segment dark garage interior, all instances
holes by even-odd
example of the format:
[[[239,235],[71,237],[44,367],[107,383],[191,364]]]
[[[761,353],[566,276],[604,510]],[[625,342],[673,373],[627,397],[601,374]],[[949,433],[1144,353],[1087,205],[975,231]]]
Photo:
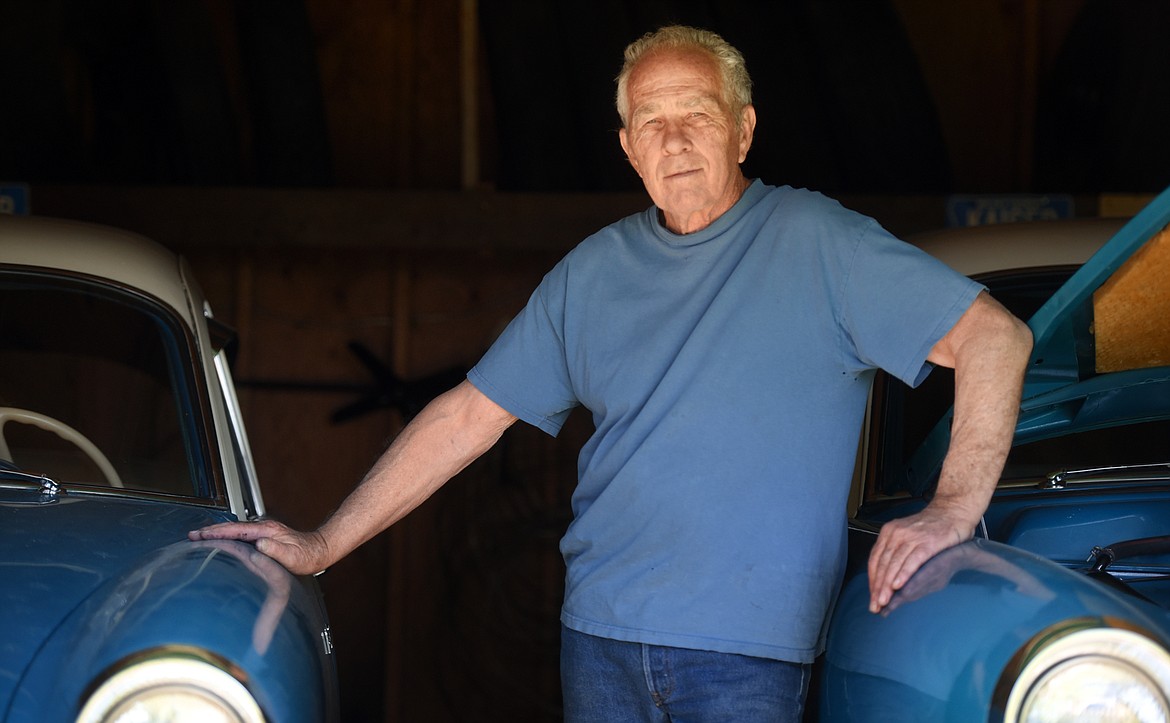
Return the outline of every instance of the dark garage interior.
[[[612,82],[626,42],[665,23],[680,22],[715,29],[744,52],[754,80],[759,126],[745,169],[751,177],[825,191],[904,236],[946,225],[947,199],[959,194],[1001,198],[1069,197],[1076,216],[1125,213],[1170,184],[1170,45],[1170,5],[1161,0],[728,0],[716,1],[324,0],[0,0],[0,66],[6,70],[0,110],[0,189],[21,189],[30,213],[100,222],[143,233],[189,257],[218,315],[240,333],[235,373],[270,514],[297,527],[314,526],[337,505],[409,417],[477,360],[555,259],[590,232],[649,203],[617,144]],[[346,721],[538,721],[559,719],[558,615],[563,571],[556,544],[567,520],[578,448],[590,427],[580,411],[556,440],[522,424],[415,513],[327,572],[322,581],[330,611]]]

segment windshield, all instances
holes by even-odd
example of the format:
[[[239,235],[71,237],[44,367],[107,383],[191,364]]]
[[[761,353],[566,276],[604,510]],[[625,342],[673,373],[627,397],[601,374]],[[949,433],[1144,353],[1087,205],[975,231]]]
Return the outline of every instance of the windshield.
[[[190,402],[191,371],[185,361],[191,358],[183,328],[159,307],[145,298],[84,281],[26,272],[0,272],[0,454],[24,471],[44,475],[64,484],[86,484],[187,496],[208,496],[210,484],[199,456],[193,454],[197,411]]]

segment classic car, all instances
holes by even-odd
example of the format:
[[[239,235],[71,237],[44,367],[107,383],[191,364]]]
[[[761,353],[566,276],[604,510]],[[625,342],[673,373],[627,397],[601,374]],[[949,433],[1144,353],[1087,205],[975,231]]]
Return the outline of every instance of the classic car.
[[[1029,324],[1035,336],[1014,443],[996,491],[974,539],[939,554],[922,567],[879,615],[868,612],[867,556],[882,522],[919,510],[930,497],[948,441],[954,374],[939,368],[916,390],[881,376],[875,382],[859,465],[860,495],[849,526],[850,558],[843,587],[832,616],[817,698],[810,706],[821,721],[1170,721],[1170,285],[1170,194],[1167,190],[1127,222],[1087,220],[951,231],[922,239],[919,245],[976,279]]]
[[[230,330],[216,322],[184,259],[139,236],[107,228],[28,217],[0,216],[0,620],[0,721],[15,723],[171,721],[300,722],[337,720],[337,687],[326,612],[315,579],[295,577],[251,546],[234,542],[190,542],[186,532],[211,523],[261,517],[265,511],[229,368]]]

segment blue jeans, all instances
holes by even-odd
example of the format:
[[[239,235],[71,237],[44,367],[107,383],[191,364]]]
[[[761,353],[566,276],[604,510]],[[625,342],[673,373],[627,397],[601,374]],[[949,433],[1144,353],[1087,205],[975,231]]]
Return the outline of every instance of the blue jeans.
[[[562,626],[561,675],[566,723],[610,723],[635,722],[710,723],[729,720],[738,723],[800,723],[811,671],[811,665],[737,655],[616,641],[576,632]]]

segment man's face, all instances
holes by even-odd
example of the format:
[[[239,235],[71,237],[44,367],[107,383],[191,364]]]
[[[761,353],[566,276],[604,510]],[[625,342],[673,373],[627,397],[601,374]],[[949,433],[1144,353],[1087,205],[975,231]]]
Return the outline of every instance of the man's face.
[[[750,105],[736,118],[723,99],[721,80],[714,58],[697,50],[668,50],[654,52],[639,62],[628,79],[627,91],[629,110],[626,127],[619,132],[622,146],[655,204],[664,212],[667,227],[677,233],[689,233],[704,228],[735,204],[747,184],[739,168],[750,146],[755,123],[755,111]]]

